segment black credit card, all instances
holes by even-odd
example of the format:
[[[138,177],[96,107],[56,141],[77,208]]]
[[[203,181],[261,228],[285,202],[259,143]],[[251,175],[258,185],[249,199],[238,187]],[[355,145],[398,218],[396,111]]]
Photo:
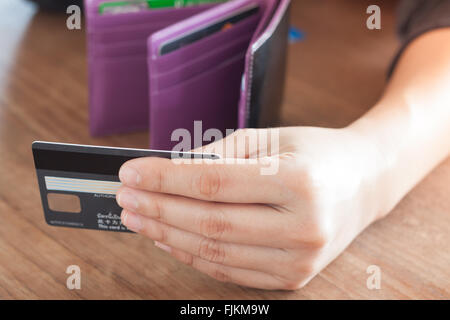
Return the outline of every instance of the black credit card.
[[[241,9],[222,19],[221,20],[191,31],[167,42],[162,44],[159,49],[159,54],[164,55],[169,53],[200,40],[217,32],[221,32],[233,27],[237,23],[245,19],[258,13],[259,9],[258,5],[255,4],[248,7]]]
[[[130,232],[121,222],[121,209],[116,202],[115,195],[121,184],[118,175],[119,170],[123,163],[134,158],[145,157],[158,157],[172,159],[219,159],[218,155],[194,153],[108,147],[68,144],[36,141],[32,145],[32,149],[45,219],[49,225],[110,231]]]

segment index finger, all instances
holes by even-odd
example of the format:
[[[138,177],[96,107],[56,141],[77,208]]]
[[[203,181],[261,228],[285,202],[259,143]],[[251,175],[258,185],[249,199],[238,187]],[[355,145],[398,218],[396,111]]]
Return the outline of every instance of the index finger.
[[[278,175],[264,175],[264,166],[271,165],[270,160],[255,159],[251,162],[229,164],[221,161],[204,163],[175,163],[169,159],[157,158],[139,158],[128,161],[120,168],[119,177],[122,183],[127,186],[148,191],[178,195],[202,200],[239,203],[254,203],[281,204],[289,195]]]

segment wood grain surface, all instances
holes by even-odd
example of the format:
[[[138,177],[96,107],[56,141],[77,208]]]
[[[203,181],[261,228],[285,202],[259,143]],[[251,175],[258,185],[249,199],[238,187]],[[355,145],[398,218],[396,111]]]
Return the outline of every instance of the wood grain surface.
[[[333,262],[304,288],[293,292],[256,290],[215,281],[179,263],[153,245],[152,241],[137,235],[51,227],[46,224],[43,217],[31,152],[31,141],[38,140],[144,148],[149,144],[146,132],[94,138],[88,134],[87,78],[85,36],[84,31],[69,31],[65,26],[66,15],[40,12],[26,0],[0,0],[0,299],[92,299],[96,298],[143,299],[353,299],[412,298],[439,299],[450,298],[450,162],[449,158],[433,171],[404,198],[387,218],[369,227]],[[303,41],[290,45],[286,91],[283,115],[284,125],[312,125],[334,127],[344,126],[360,116],[376,102],[385,84],[387,68],[398,46],[395,34],[394,1],[376,1],[382,9],[382,30],[370,31],[365,27],[367,1],[333,1],[293,0],[292,23],[307,34]],[[82,290],[67,290],[65,268],[74,264],[81,266]],[[381,290],[369,290],[366,286],[368,265],[378,265],[382,272]]]

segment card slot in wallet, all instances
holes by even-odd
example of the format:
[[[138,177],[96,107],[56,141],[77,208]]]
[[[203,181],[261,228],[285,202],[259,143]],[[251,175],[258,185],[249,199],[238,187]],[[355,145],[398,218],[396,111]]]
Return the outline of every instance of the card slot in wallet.
[[[146,55],[109,59],[95,59],[89,63],[90,93],[89,99],[90,106],[96,106],[90,108],[90,130],[93,135],[118,133],[133,130],[145,130],[148,126],[148,72],[146,67]]]
[[[153,22],[141,25],[126,26],[119,28],[115,28],[102,31],[94,31],[88,32],[88,36],[91,40],[101,44],[112,44],[140,40],[145,43],[149,35],[156,31],[164,28],[172,24],[177,22],[177,20],[169,20],[165,21],[154,23]]]
[[[150,144],[152,148],[170,150],[180,142],[172,140],[172,134],[175,130],[180,129],[179,133],[194,133],[194,121],[201,121],[201,133],[209,129],[218,129],[224,137],[227,129],[232,129],[236,128],[237,111],[236,107],[239,99],[240,80],[245,61],[245,52],[229,59],[221,63],[214,68],[196,77],[176,85],[168,89],[157,92],[150,91]],[[189,141],[187,148],[199,147]]]
[[[158,49],[155,45],[156,40],[153,36],[148,39],[148,50],[151,60],[157,60],[156,65],[152,68],[151,72],[162,73],[167,72],[179,66],[208,53],[211,49],[226,45],[235,38],[247,32],[254,32],[260,16],[258,14],[236,24],[231,28],[223,31],[217,32],[182,48],[161,56],[157,53]]]
[[[104,58],[121,57],[129,55],[135,55],[139,54],[146,55],[147,51],[146,40],[134,40],[132,41],[119,43],[109,44],[111,45],[105,44],[94,43],[95,50],[92,50],[91,56],[95,58]]]
[[[212,69],[219,63],[238,55],[244,55],[247,50],[249,42],[253,33],[247,33],[223,47],[220,47],[197,59],[168,72],[164,73],[150,72],[150,84],[153,92],[157,92],[171,87],[177,84],[188,80]],[[158,63],[157,59],[154,63]]]
[[[100,56],[90,57],[88,61],[88,63],[96,64],[98,62],[124,62],[135,59],[142,59],[146,60],[146,54],[142,52],[135,52],[137,53],[129,52],[125,52],[121,55],[117,54],[112,56]],[[146,62],[145,64],[144,68],[146,66]]]
[[[130,55],[135,55],[141,53],[146,55],[147,49],[147,40],[148,36],[157,31],[161,29],[160,28],[168,25],[156,25],[154,24],[150,27],[149,25],[147,30],[140,35],[145,34],[147,35],[140,39],[136,39],[132,37],[128,39],[126,38],[126,34],[121,34],[116,37],[115,41],[107,41],[103,42],[96,38],[96,33],[88,33],[88,42],[91,55],[98,57],[108,57]]]

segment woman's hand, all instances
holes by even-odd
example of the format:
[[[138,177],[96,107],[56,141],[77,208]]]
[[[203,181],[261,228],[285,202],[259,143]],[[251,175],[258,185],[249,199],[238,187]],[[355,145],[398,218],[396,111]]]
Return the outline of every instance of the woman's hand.
[[[215,278],[257,288],[274,289],[295,289],[304,285],[346,248],[349,243],[370,223],[388,213],[413,186],[450,153],[450,110],[449,106],[450,60],[450,28],[443,28],[423,34],[412,42],[403,53],[382,98],[369,112],[345,129],[330,129],[299,127],[279,129],[279,139],[271,139],[275,144],[266,145],[235,146],[232,142],[246,136],[264,136],[267,130],[242,130],[213,145],[215,151],[224,155],[223,146],[229,151],[236,150],[230,157],[247,159],[243,163],[177,164],[168,159],[149,158],[136,159],[124,164],[119,174],[123,185],[116,198],[124,209],[122,220],[126,226],[156,241],[156,245],[169,252],[176,258]]]
[[[382,214],[379,204],[383,193],[378,190],[377,179],[380,168],[380,158],[376,148],[350,129],[330,129],[301,127],[279,128],[279,150],[273,150],[274,145],[245,147],[237,150],[234,156],[248,159],[241,163],[205,163],[176,164],[172,160],[157,158],[143,158],[132,160],[123,165],[119,175],[123,185],[117,195],[118,204],[123,208],[122,221],[129,229],[144,235],[155,241],[155,245],[168,252],[177,259],[218,280],[264,289],[296,289],[303,286],[342,252],[361,231]],[[256,130],[240,130],[206,149],[222,153],[222,146],[245,136],[267,133],[266,129]],[[266,167],[279,168],[270,175],[261,174]],[[271,156],[257,157],[258,152]],[[270,129],[273,135],[277,129]]]

